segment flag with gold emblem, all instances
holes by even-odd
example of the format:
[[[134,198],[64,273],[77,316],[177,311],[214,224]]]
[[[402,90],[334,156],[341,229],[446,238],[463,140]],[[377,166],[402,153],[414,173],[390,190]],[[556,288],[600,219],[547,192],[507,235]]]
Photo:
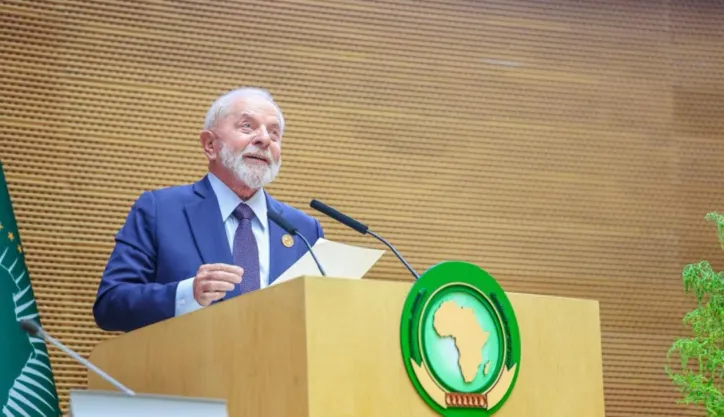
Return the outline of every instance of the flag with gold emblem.
[[[44,340],[30,335],[23,330],[19,324],[20,320],[30,319],[40,324],[39,314],[24,257],[24,251],[18,230],[3,170],[0,162],[0,416],[61,416],[54,378]]]

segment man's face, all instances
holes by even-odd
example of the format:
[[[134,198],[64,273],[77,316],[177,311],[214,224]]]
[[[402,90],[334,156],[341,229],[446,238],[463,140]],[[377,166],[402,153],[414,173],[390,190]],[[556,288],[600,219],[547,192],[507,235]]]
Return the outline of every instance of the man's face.
[[[236,100],[226,111],[226,115],[217,120],[216,126],[211,129],[218,140],[218,150],[217,157],[222,166],[250,188],[258,189],[272,182],[277,176],[281,163],[281,131],[276,109],[271,103],[260,97],[247,97]]]

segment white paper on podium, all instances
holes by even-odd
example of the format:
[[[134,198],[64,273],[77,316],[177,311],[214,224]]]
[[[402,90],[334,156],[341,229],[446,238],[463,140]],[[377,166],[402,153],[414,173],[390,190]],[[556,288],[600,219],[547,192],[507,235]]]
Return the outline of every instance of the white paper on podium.
[[[386,251],[344,244],[320,238],[315,243],[312,247],[315,254],[325,272],[327,277],[354,279],[361,279],[367,272],[379,259]],[[270,285],[276,285],[304,275],[311,276],[322,276],[311,254],[308,250],[302,257]]]

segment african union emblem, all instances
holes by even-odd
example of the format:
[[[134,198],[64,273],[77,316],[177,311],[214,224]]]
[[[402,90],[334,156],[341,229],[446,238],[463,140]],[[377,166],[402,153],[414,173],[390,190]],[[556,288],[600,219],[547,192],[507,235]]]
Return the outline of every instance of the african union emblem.
[[[404,305],[401,326],[401,344],[403,360],[409,377],[417,391],[430,407],[445,417],[486,416],[493,414],[501,407],[512,391],[518,374],[521,354],[520,337],[516,318],[510,302],[500,286],[489,274],[472,264],[461,262],[443,262],[426,271],[412,287]]]

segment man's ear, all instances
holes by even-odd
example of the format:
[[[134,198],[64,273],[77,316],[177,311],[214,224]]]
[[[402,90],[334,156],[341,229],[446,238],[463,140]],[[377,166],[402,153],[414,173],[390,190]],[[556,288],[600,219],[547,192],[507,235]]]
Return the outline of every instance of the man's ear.
[[[215,139],[215,135],[208,130],[203,130],[200,134],[200,143],[205,154],[209,160],[214,160],[216,157],[218,151],[217,146]]]

